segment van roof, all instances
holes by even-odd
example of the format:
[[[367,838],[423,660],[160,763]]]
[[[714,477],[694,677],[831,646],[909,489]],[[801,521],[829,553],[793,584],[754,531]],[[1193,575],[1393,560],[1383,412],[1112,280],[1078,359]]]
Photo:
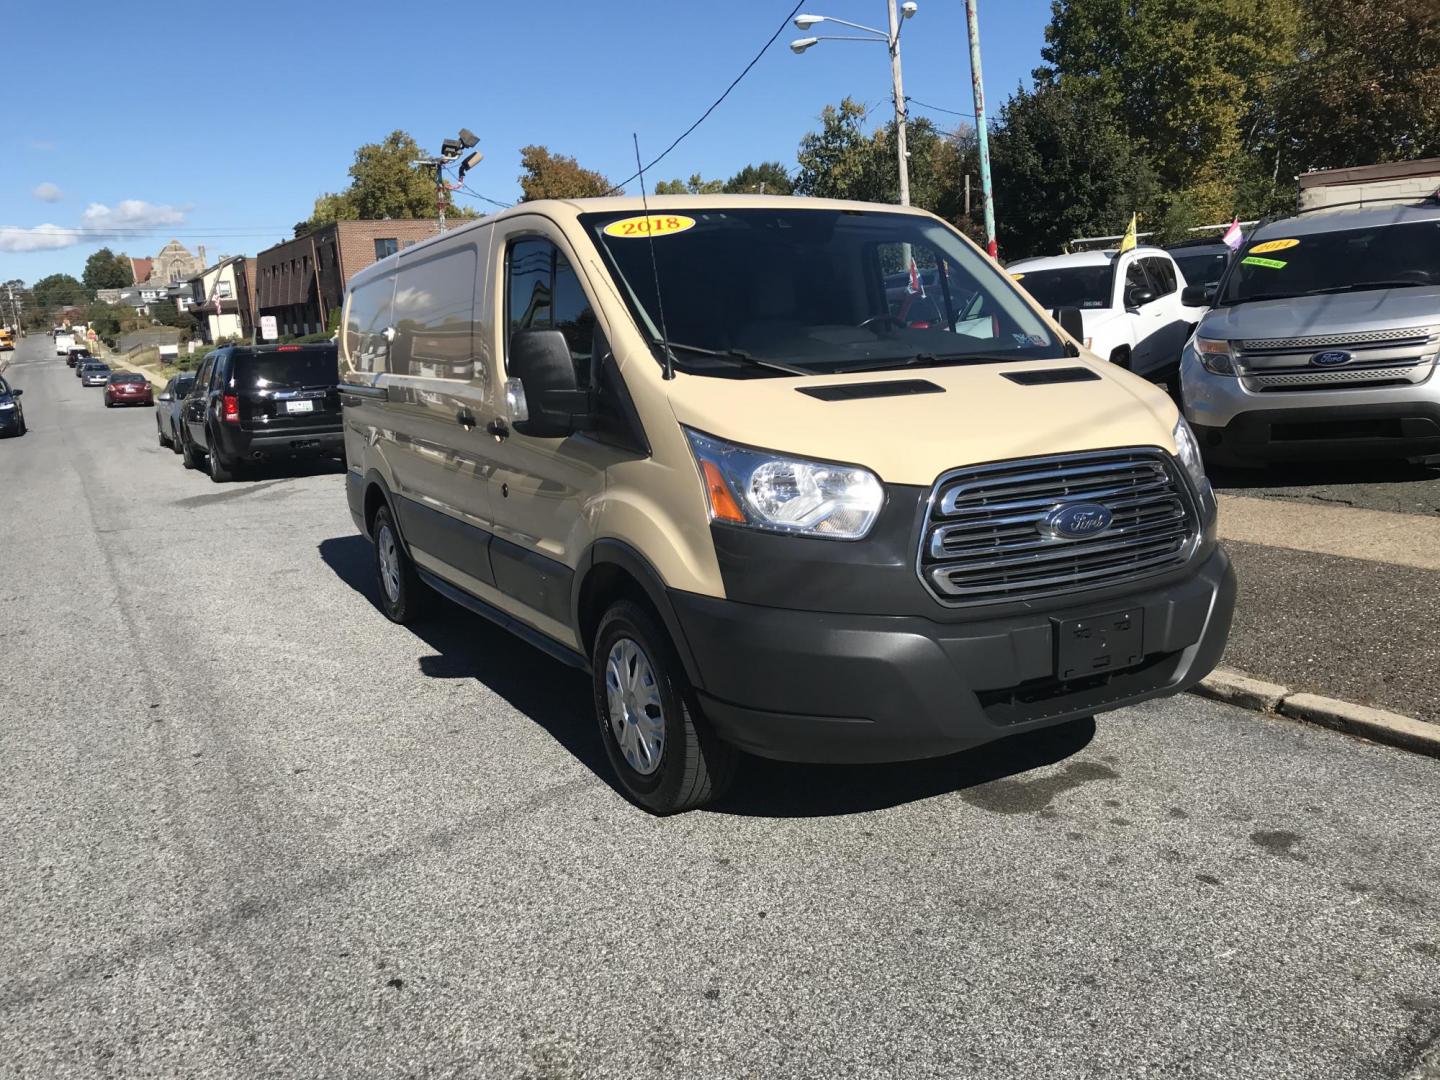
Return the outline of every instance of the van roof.
[[[584,213],[624,213],[645,214],[647,205],[650,212],[693,212],[698,210],[757,209],[834,210],[897,213],[934,218],[929,212],[919,208],[891,204],[777,195],[686,194],[678,195],[650,196],[645,200],[638,196],[613,196],[577,199],[546,199],[527,201],[449,229],[443,234],[427,238],[381,260],[357,274],[350,282],[350,287],[414,257],[428,248],[511,217],[536,214],[572,221]]]

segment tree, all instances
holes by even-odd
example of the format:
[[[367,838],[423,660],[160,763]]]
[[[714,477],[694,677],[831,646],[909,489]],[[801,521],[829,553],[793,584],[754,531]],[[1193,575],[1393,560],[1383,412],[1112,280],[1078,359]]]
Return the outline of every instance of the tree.
[[[546,146],[530,145],[520,149],[522,172],[519,178],[523,201],[547,198],[565,199],[601,196],[613,190],[614,185],[600,173],[581,167],[574,157],[552,153]]]
[[[1021,90],[1004,105],[990,142],[999,241],[1009,259],[1057,253],[1075,236],[1120,233],[1131,214],[1154,203],[1156,182],[1148,161],[1123,131],[1114,110],[1096,87],[1077,83],[1038,85],[1033,92]]]
[[[688,181],[682,181],[678,179],[657,182],[654,193],[658,195],[677,194],[713,194],[722,192],[725,188],[724,182],[717,180],[703,180],[700,174],[696,173],[691,175]]]
[[[438,213],[434,172],[411,163],[427,156],[411,135],[397,129],[379,143],[364,144],[356,150],[353,163],[348,171],[352,183],[341,193],[324,193],[317,198],[310,219],[296,224],[295,233],[300,236],[338,220],[396,218],[435,218]],[[476,212],[467,208],[456,207],[448,189],[440,192],[447,216],[474,217]]]
[[[102,247],[87,258],[82,275],[83,285],[91,291],[104,288],[122,288],[133,284],[133,275],[129,261],[126,257],[116,255],[107,247]]]
[[[726,193],[739,194],[764,194],[789,195],[794,192],[795,184],[781,162],[764,162],[757,166],[752,164],[746,166],[725,182],[723,189]]]
[[[1294,0],[1055,0],[1042,54],[1046,64],[1035,71],[1038,88],[1059,86],[1084,92],[1086,101],[1101,102],[1130,142],[1148,158],[1162,184],[1160,212],[1173,194],[1186,193],[1197,214],[1213,221],[1231,216],[1243,178],[1249,167],[1262,104],[1273,81],[1297,56],[1301,18]],[[1331,0],[1312,0],[1328,9]]]
[[[168,299],[148,305],[149,313],[152,321],[164,326],[179,327],[186,324],[186,320],[173,300]]]
[[[84,285],[72,276],[64,274],[52,274],[36,282],[32,288],[32,294],[37,309],[45,311],[63,306],[85,304],[89,299],[89,295]]]
[[[802,138],[798,155],[800,168],[794,184],[794,193],[809,196],[889,203],[899,202],[898,158],[894,120],[871,133],[865,134],[866,107],[848,97],[837,106],[826,106],[821,115],[821,131],[808,133]],[[907,124],[911,203],[947,217],[955,215],[962,147],[959,141],[942,135],[929,120],[921,118]]]
[[[1304,7],[1301,58],[1274,80],[1268,100],[1270,137],[1266,156],[1273,154],[1274,173],[1289,176],[1314,168],[1341,167],[1440,155],[1440,7],[1432,0],[1310,0]]]

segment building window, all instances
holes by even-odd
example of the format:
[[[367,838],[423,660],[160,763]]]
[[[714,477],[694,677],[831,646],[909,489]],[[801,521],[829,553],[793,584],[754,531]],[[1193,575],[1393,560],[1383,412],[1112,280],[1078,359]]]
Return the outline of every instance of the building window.
[[[374,241],[376,258],[382,259],[397,252],[398,248],[398,238],[378,238]]]

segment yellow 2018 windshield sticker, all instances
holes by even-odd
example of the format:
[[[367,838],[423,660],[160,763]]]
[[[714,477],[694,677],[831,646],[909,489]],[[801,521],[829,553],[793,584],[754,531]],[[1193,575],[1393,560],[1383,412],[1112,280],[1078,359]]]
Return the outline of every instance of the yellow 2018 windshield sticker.
[[[1250,249],[1250,254],[1265,254],[1289,249],[1298,246],[1300,242],[1298,239],[1288,238],[1270,241],[1259,244]]]
[[[685,231],[697,224],[693,218],[681,215],[652,214],[648,216],[642,215],[618,220],[605,226],[602,232],[609,236],[625,238],[642,238],[663,236]]]
[[[1282,269],[1287,266],[1287,262],[1284,261],[1252,256],[1248,256],[1241,260],[1244,265],[1258,266],[1273,269]]]
[[[1021,281],[1025,277],[1025,273],[1015,273],[1011,275],[1012,279],[1016,281]]]

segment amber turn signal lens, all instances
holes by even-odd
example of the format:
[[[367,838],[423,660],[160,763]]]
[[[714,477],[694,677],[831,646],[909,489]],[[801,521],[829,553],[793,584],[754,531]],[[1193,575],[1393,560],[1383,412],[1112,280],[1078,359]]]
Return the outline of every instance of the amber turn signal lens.
[[[747,519],[731,492],[717,464],[707,460],[700,463],[705,477],[707,493],[713,518],[719,520],[740,523],[744,523]]]

